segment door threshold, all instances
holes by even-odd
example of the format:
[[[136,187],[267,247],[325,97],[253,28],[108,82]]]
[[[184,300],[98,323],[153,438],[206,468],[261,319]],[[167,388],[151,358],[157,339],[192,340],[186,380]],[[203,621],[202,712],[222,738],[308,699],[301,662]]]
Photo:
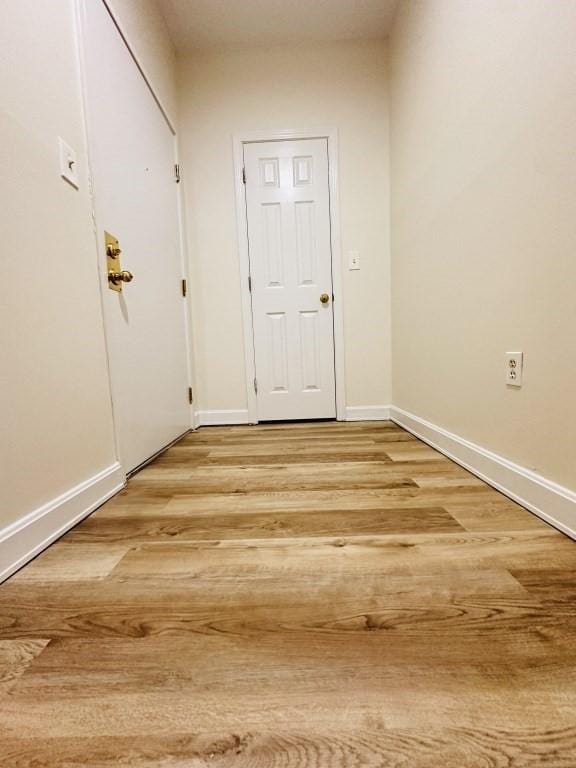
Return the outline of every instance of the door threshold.
[[[130,479],[151,463],[157,458],[185,437],[194,430],[189,429],[149,457],[142,462],[126,474],[126,480]]]
[[[337,421],[336,417],[330,417],[326,418],[317,418],[295,419],[284,419],[262,420],[258,421],[257,426],[263,424],[269,425],[278,424],[280,425],[285,424],[326,423],[335,422]]]

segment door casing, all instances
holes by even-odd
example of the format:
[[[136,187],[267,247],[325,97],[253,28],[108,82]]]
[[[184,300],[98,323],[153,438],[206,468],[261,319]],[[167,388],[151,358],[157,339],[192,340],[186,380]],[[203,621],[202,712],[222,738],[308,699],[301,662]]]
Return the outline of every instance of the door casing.
[[[75,0],[75,35],[80,74],[81,94],[83,109],[83,129],[87,158],[93,219],[98,221],[98,205],[92,180],[94,162],[90,149],[90,127],[88,123],[87,88],[87,77],[83,46],[83,39],[86,33],[84,20],[86,3],[96,0]],[[183,317],[186,345],[186,366],[190,383],[194,393],[196,391],[192,355],[191,315],[189,306],[190,286],[183,212],[184,205],[182,177],[177,189],[177,206],[178,236],[182,276],[187,282],[188,287],[187,296],[183,298]],[[114,399],[108,337],[105,319],[104,302],[106,293],[109,289],[107,278],[101,262],[101,249],[98,240],[98,227],[94,225],[95,243],[95,255],[99,281],[104,336],[107,352],[109,392],[111,401],[115,438],[116,457],[127,477],[129,473],[123,462],[118,424],[115,414],[117,410]],[[133,47],[122,30],[121,23],[107,0],[100,0],[111,18],[134,63],[155,101],[174,138],[174,163],[180,165],[178,137],[172,120]],[[195,429],[197,425],[194,408],[191,403],[190,408],[190,428]]]
[[[328,143],[328,175],[330,206],[332,271],[334,300],[333,304],[336,400],[336,419],[343,422],[346,417],[343,296],[343,269],[340,228],[338,173],[338,132],[336,128],[326,129],[302,130],[291,129],[275,131],[267,130],[246,132],[233,136],[234,169],[238,249],[240,270],[247,401],[249,423],[258,423],[257,396],[254,387],[256,375],[251,298],[249,288],[250,266],[248,240],[248,227],[245,192],[243,178],[244,156],[243,149],[245,144],[259,142],[324,138]]]

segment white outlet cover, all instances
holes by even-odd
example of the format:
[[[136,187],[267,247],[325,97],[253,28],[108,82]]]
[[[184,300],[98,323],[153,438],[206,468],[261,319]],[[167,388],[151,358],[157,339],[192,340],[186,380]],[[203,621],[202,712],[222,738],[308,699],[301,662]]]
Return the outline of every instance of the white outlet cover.
[[[506,355],[506,384],[512,387],[521,388],[523,381],[523,352],[508,352]]]
[[[358,251],[349,251],[348,254],[348,266],[349,270],[360,270],[360,256]]]
[[[60,169],[61,177],[77,189],[79,189],[79,181],[77,160],[76,151],[59,136],[59,149]]]

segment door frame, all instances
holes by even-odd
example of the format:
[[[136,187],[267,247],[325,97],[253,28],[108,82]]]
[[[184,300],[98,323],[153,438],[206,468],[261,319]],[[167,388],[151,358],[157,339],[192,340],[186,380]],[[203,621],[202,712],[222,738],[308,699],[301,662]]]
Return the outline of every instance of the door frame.
[[[126,478],[129,474],[123,458],[112,381],[113,375],[109,347],[109,333],[106,322],[104,305],[106,293],[109,289],[102,260],[102,243],[99,242],[97,225],[99,220],[98,194],[93,181],[94,158],[91,149],[91,137],[92,127],[89,122],[87,71],[84,49],[84,40],[88,32],[86,22],[86,4],[95,0],[74,0],[74,20],[77,58],[80,76],[80,93],[82,109],[82,129],[87,161],[89,194],[91,203],[95,246],[95,255],[100,293],[101,314],[106,353],[107,372],[112,414],[116,457]],[[182,278],[186,280],[187,289],[186,296],[182,297],[184,330],[186,343],[185,356],[189,384],[196,393],[193,359],[191,317],[189,302],[191,294],[184,217],[184,198],[181,172],[180,181],[177,185],[176,196],[179,253]],[[140,58],[123,30],[121,20],[107,0],[100,0],[111,19],[136,67],[150,92],[173,137],[174,157],[174,164],[180,168],[179,149],[179,138],[173,121],[156,90],[142,63]],[[189,425],[192,430],[197,427],[195,410],[192,402],[189,407]],[[164,446],[157,452],[159,453],[169,446]]]
[[[252,305],[249,284],[250,269],[245,185],[243,181],[244,144],[311,139],[327,139],[328,151],[328,171],[331,248],[334,332],[334,361],[336,396],[336,419],[343,422],[346,418],[343,289],[343,270],[338,175],[338,129],[325,129],[303,130],[296,129],[249,131],[233,135],[233,147],[237,232],[241,289],[246,381],[246,391],[249,423],[258,423],[257,406],[257,396],[253,385],[256,376]]]

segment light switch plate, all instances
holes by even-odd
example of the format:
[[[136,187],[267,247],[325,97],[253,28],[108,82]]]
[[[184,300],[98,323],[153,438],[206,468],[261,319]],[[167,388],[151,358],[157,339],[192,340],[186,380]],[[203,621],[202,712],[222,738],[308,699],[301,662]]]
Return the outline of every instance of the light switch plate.
[[[349,270],[360,270],[360,256],[358,251],[349,251],[348,254],[348,265]]]
[[[75,150],[60,137],[59,138],[60,172],[62,177],[74,187],[79,190],[79,183],[77,159]]]
[[[522,386],[523,372],[523,352],[508,352],[506,355],[506,384],[512,387],[516,387],[518,388]]]

